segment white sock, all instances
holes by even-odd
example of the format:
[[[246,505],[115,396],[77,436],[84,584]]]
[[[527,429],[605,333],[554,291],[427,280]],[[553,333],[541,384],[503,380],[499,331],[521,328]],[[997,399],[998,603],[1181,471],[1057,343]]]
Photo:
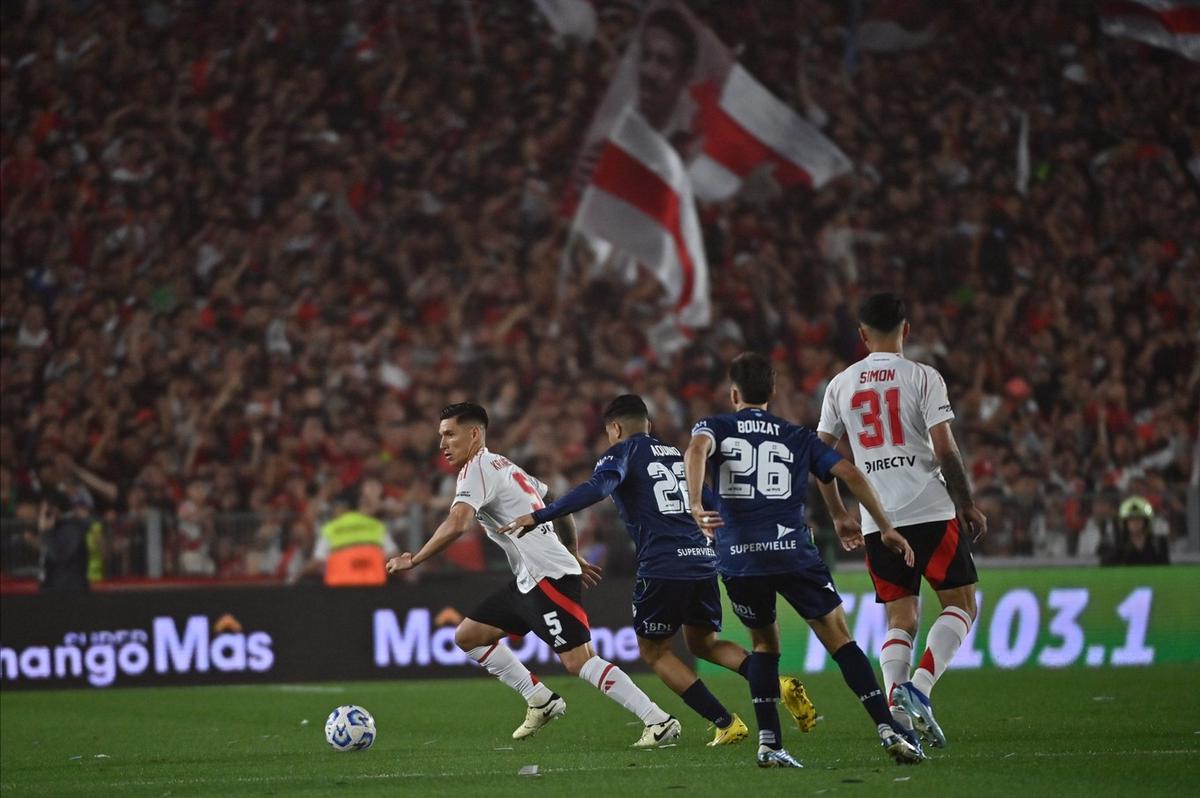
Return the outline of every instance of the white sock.
[[[905,683],[910,679],[912,656],[912,647],[913,639],[906,631],[896,628],[890,628],[887,633],[885,642],[881,648],[879,657],[883,678],[884,686],[889,697],[894,686]]]
[[[469,658],[484,666],[486,670],[506,685],[520,693],[529,706],[542,706],[551,699],[552,691],[543,684],[518,660],[509,647],[497,643],[490,646],[483,646],[472,649],[466,652]]]
[[[579,674],[580,678],[597,687],[604,694],[641,719],[644,724],[649,725],[666,721],[670,716],[655,704],[619,667],[597,656],[593,656],[583,666]]]
[[[892,628],[887,631],[885,642],[881,648],[879,656],[885,690],[890,706],[892,689],[897,685],[905,683],[910,679],[912,656],[912,638],[905,630]],[[911,726],[911,721],[906,714],[893,709],[893,717],[907,728]]]
[[[914,686],[928,696],[939,677],[943,674],[972,627],[972,620],[965,610],[952,606],[945,609],[938,617],[930,629],[927,639],[927,648],[911,680]]]

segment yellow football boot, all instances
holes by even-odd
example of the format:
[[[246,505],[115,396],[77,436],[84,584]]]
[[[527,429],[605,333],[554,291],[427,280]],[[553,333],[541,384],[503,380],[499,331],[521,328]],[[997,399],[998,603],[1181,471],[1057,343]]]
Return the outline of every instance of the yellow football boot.
[[[808,695],[804,685],[800,680],[794,677],[780,677],[781,702],[793,717],[800,731],[807,732],[813,729],[817,720],[817,714],[815,708]]]
[[[710,747],[734,744],[744,739],[748,736],[749,730],[746,724],[742,721],[738,715],[733,713],[731,723],[723,729],[718,728],[713,740],[705,744]]]

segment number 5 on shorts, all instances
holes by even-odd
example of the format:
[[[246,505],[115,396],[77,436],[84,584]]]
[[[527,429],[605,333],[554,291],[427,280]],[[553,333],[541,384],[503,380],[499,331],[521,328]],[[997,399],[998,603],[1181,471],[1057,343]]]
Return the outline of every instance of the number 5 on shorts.
[[[562,626],[557,615],[557,610],[544,614],[543,619],[547,627],[548,634],[558,636],[562,630]]]

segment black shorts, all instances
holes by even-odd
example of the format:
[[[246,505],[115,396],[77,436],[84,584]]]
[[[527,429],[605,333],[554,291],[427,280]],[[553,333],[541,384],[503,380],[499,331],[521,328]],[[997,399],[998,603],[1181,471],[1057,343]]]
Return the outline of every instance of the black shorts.
[[[694,626],[721,631],[722,609],[717,577],[693,580],[654,578],[637,578],[633,595],[634,632],[640,637],[648,639],[664,639],[672,637],[681,625]]]
[[[896,528],[907,539],[914,553],[914,567],[908,567],[901,556],[893,552],[884,545],[879,534],[865,535],[865,543],[867,563],[875,589],[877,602],[884,603],[919,594],[922,576],[937,590],[967,586],[976,583],[978,579],[967,536],[960,534],[959,522],[957,518],[946,521],[937,521]]]
[[[590,628],[586,613],[581,605],[582,579],[580,575],[567,575],[556,579],[544,578],[528,593],[520,593],[515,579],[506,586],[485,598],[467,617],[481,623],[499,628],[512,635],[523,636],[531,631],[557,652],[567,651],[590,641]]]
[[[782,596],[803,619],[811,621],[824,616],[841,605],[842,601],[834,585],[828,568],[822,563],[815,563],[807,569],[785,573],[759,576],[729,577],[723,579],[733,610],[746,627],[754,629],[769,627],[776,619],[776,594]]]

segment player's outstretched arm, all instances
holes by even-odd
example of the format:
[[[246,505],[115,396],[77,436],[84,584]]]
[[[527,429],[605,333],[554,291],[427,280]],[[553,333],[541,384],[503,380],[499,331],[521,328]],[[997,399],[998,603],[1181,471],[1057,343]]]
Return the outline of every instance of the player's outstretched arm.
[[[845,460],[841,460],[829,471],[836,477],[846,482],[847,486],[862,506],[876,522],[880,528],[881,540],[887,547],[904,558],[905,563],[911,567],[914,562],[914,554],[906,539],[894,529],[876,493],[864,474],[853,464]]]
[[[836,480],[831,480],[827,483],[818,479],[817,484],[833,522],[835,531],[844,550],[851,551],[861,547],[864,543],[860,522],[850,514],[843,502]],[[818,432],[819,439],[832,449],[836,449],[838,441],[830,434],[825,432]]]
[[[617,472],[605,469],[597,472],[587,481],[577,486],[560,498],[554,500],[548,493],[546,497],[549,502],[546,506],[531,513],[520,516],[497,530],[499,534],[522,536],[540,524],[574,513],[601,501],[608,496],[619,486],[621,479]]]
[[[939,462],[949,495],[954,503],[962,525],[972,532],[973,541],[978,541],[987,534],[987,518],[975,504],[970,485],[960,453],[948,421],[937,424],[929,430],[935,454]]]
[[[707,434],[693,435],[684,455],[685,476],[692,515],[702,533],[712,539],[715,535],[715,530],[722,525],[720,514],[705,508],[704,501],[704,491],[707,459],[712,449],[713,441]]]
[[[438,527],[433,535],[417,553],[405,552],[387,561],[386,568],[389,574],[409,570],[438,554],[469,529],[474,522],[476,510],[465,502],[457,502],[451,508],[446,519]]]
[[[575,558],[581,567],[583,580],[585,587],[594,587],[601,579],[602,569],[590,563],[578,553],[577,529],[573,515],[567,514],[553,520],[554,531],[563,545]]]

